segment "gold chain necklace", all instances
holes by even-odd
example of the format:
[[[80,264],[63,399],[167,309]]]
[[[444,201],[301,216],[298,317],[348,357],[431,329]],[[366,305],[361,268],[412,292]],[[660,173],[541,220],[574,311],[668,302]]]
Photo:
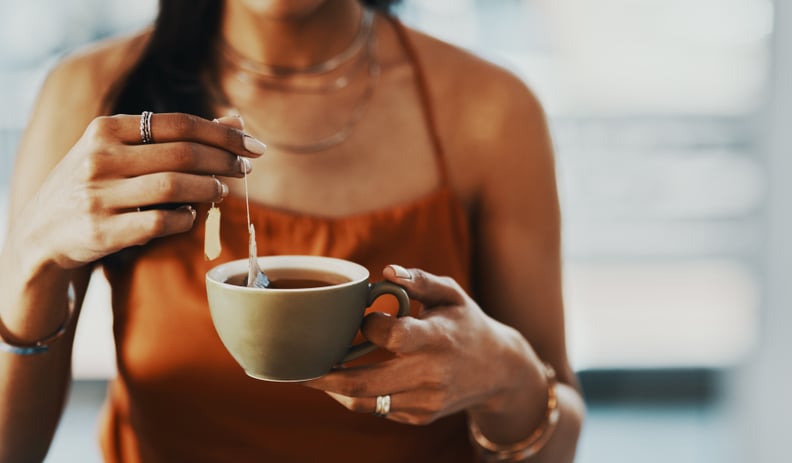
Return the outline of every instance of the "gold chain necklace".
[[[247,85],[254,85],[266,89],[272,89],[294,93],[322,93],[336,91],[346,88],[357,74],[367,68],[365,58],[367,53],[359,53],[356,60],[345,74],[336,77],[328,83],[322,82],[317,84],[299,83],[301,84],[288,83],[276,78],[262,76],[245,69],[237,62],[230,59],[228,55],[220,55],[223,64],[233,70],[233,76],[240,82]]]
[[[375,36],[373,22],[373,13],[365,9],[361,29],[365,31],[363,35],[365,47],[361,62],[368,64],[368,77],[364,91],[356,103],[345,123],[338,130],[331,134],[307,143],[294,143],[266,135],[266,131],[258,130],[250,121],[246,121],[246,125],[255,132],[271,146],[283,151],[298,153],[309,153],[322,151],[342,143],[348,138],[362,118],[372,98],[380,72],[380,65],[375,52]],[[335,57],[320,64],[303,68],[301,72],[316,74],[318,69],[323,69],[325,73],[337,68],[350,59],[352,54],[345,51]],[[224,93],[220,91],[219,102],[231,108],[240,115],[245,115],[237,105],[232,104]],[[360,50],[354,43],[346,50],[355,49]],[[348,81],[341,87],[330,85],[334,89],[342,88],[348,85]],[[283,90],[295,90],[290,86],[284,86]]]
[[[373,11],[364,8],[357,34],[350,45],[335,56],[327,60],[304,67],[294,67],[271,65],[253,60],[245,57],[224,40],[218,40],[218,47],[224,57],[245,71],[262,78],[285,77],[297,75],[312,75],[325,74],[337,69],[354,56],[362,49],[372,31],[374,15]]]

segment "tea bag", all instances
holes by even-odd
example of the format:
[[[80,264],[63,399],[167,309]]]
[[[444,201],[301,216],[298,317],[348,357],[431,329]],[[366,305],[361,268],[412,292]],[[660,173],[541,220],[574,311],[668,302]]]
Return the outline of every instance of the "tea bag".
[[[205,259],[209,261],[216,259],[220,255],[222,248],[220,238],[220,223],[221,215],[220,210],[213,201],[208,212],[205,224],[205,236],[204,249]]]

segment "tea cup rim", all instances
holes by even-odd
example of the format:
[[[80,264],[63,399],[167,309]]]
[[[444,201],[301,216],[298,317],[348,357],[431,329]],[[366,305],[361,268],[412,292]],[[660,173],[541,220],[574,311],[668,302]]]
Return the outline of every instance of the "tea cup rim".
[[[369,279],[370,273],[364,266],[351,261],[332,257],[308,255],[271,255],[267,256],[258,256],[259,265],[265,273],[270,268],[288,269],[293,268],[308,268],[340,274],[350,279],[350,281],[321,287],[307,288],[300,288],[298,292],[318,292],[337,289],[358,284]],[[211,283],[224,287],[232,288],[237,291],[250,292],[295,292],[295,289],[272,288],[253,288],[230,283],[226,281],[230,276],[246,272],[248,268],[248,258],[243,258],[219,264],[207,271],[206,278],[207,284]]]

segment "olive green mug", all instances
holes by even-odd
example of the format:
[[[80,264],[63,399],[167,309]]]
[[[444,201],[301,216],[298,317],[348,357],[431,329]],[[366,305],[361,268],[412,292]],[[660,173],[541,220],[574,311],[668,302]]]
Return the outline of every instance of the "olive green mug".
[[[409,314],[409,298],[404,289],[388,280],[369,284],[369,271],[361,265],[341,259],[317,256],[279,255],[258,258],[260,267],[273,284],[267,288],[249,288],[244,285],[248,269],[248,258],[222,264],[211,269],[206,275],[207,294],[211,316],[216,330],[224,346],[250,377],[270,381],[303,381],[319,377],[329,372],[333,366],[359,357],[376,349],[369,341],[352,345],[367,308],[381,295],[388,294],[395,296],[399,303],[398,316]]]

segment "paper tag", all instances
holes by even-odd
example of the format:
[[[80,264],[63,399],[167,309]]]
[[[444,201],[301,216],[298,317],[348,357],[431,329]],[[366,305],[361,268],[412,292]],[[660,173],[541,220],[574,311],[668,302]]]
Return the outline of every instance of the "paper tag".
[[[206,260],[210,261],[215,259],[220,255],[222,248],[220,238],[220,222],[221,216],[220,209],[214,206],[209,209],[205,224],[205,236],[204,251]]]

